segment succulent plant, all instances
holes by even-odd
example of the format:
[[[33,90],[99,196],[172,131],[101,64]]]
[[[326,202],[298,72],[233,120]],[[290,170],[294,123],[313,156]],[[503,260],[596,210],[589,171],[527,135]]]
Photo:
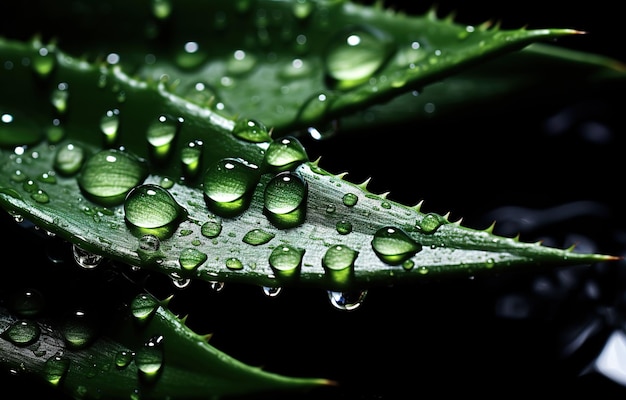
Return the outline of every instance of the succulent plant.
[[[144,1],[135,3],[114,0],[106,2],[72,1],[38,2],[36,14],[23,5],[12,5],[31,19],[19,18],[0,32],[0,119],[0,205],[7,213],[7,221],[27,227],[14,235],[51,250],[46,254],[28,254],[28,262],[0,286],[0,362],[12,373],[38,379],[72,398],[211,398],[331,389],[340,382],[328,378],[269,372],[219,350],[184,317],[179,316],[174,305],[190,285],[201,285],[205,298],[193,299],[198,304],[210,300],[225,284],[260,288],[270,297],[283,290],[320,291],[341,311],[356,310],[371,289],[393,286],[418,286],[425,282],[540,269],[616,262],[619,256],[530,242],[494,233],[494,225],[472,228],[444,213],[426,212],[421,200],[412,204],[372,190],[370,180],[352,181],[346,173],[327,170],[324,158],[311,158],[307,143],[341,135],[352,138],[355,147],[341,150],[352,153],[364,145],[357,136],[374,127],[391,127],[402,136],[402,124],[429,121],[440,118],[459,112],[470,102],[490,101],[542,86],[548,95],[575,80],[582,85],[624,83],[624,66],[610,58],[561,48],[540,42],[582,34],[574,29],[501,29],[497,24],[465,25],[437,14],[436,9],[414,16],[382,6],[339,0]],[[441,163],[406,172],[405,179],[419,183],[423,175],[442,175],[462,167]],[[415,145],[416,163],[433,151],[445,158],[445,150]],[[40,264],[62,264],[51,269]]]

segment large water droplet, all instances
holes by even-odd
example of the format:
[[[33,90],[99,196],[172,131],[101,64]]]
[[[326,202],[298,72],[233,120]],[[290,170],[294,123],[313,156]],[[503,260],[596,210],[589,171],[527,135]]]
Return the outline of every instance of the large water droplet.
[[[65,176],[70,176],[76,174],[81,168],[86,158],[86,152],[84,148],[80,146],[69,143],[58,148],[55,155],[54,162],[54,167],[57,172]]]
[[[335,284],[342,285],[347,284],[352,277],[354,270],[354,263],[359,253],[356,251],[344,245],[336,245],[329,247],[322,259],[322,263],[327,275]]]
[[[366,81],[378,70],[382,67],[394,50],[392,38],[386,33],[370,26],[360,26],[339,32],[335,37],[330,40],[324,60],[327,74],[338,88],[345,89],[361,84]]]
[[[424,216],[420,222],[419,220],[418,226],[423,233],[431,234],[435,232],[441,226],[443,222],[443,218],[437,214],[433,213],[429,213]]]
[[[65,341],[68,346],[74,349],[80,349],[85,347],[88,345],[94,340],[97,329],[96,319],[88,313],[82,310],[75,310],[64,322],[61,329]]]
[[[293,170],[302,163],[308,161],[308,156],[304,147],[299,140],[294,137],[288,136],[274,140],[270,143],[264,155],[264,164],[271,172],[280,172],[288,170]]]
[[[220,235],[222,229],[222,225],[221,221],[217,220],[210,220],[202,224],[201,229],[201,234],[206,237],[209,238],[214,238]]]
[[[128,191],[144,181],[148,173],[147,163],[143,160],[127,152],[114,149],[105,149],[95,154],[88,159],[83,166],[78,177],[78,183],[81,188],[93,201],[106,206],[118,205],[122,203]]]
[[[219,215],[226,216],[231,216],[239,213],[246,209],[250,200],[251,194],[258,184],[260,177],[259,167],[255,165],[238,158],[227,158],[221,160],[206,171],[203,182],[203,188],[207,204],[212,211]]]
[[[276,247],[270,255],[269,262],[271,267],[279,279],[288,279],[296,276],[300,268],[303,257],[305,251],[285,244]]]
[[[162,228],[181,221],[187,214],[186,210],[181,206],[177,202],[167,190],[157,185],[151,184],[143,184],[132,189],[128,194],[124,203],[124,211],[126,220],[136,228],[149,229]]]
[[[152,296],[148,294],[143,293],[134,297],[130,305],[130,310],[132,315],[138,322],[143,323],[147,321],[155,314],[157,310],[160,305],[158,301]]]
[[[184,270],[191,271],[196,269],[203,263],[207,260],[208,256],[204,253],[196,249],[192,248],[186,248],[181,251],[179,257],[179,264]]]
[[[156,120],[149,125],[147,129],[147,140],[149,144],[150,154],[155,161],[162,161],[166,159],[170,156],[173,147],[172,145],[180,126],[180,121],[166,115],[159,115]]]
[[[390,227],[383,227],[376,232],[371,243],[374,251],[383,262],[392,265],[399,265],[417,253],[422,250],[422,245],[418,243],[402,230],[398,228]]]
[[[135,358],[135,363],[142,378],[152,381],[157,378],[163,366],[163,346],[164,336],[158,335],[151,338],[141,347],[136,351]]]
[[[38,143],[42,138],[42,130],[32,119],[18,113],[12,112],[6,112],[0,109],[0,147],[4,147],[11,148],[17,146],[30,145]]]
[[[308,191],[308,186],[306,182],[300,175],[290,171],[280,172],[268,182],[264,192],[264,205],[266,214],[272,223],[277,226],[282,228],[291,227],[301,224],[304,220],[305,216]]]
[[[33,317],[38,315],[43,311],[45,303],[44,298],[41,292],[35,289],[29,289],[22,290],[16,294],[11,299],[11,309],[18,315],[24,317]]]
[[[58,386],[62,382],[68,371],[71,363],[70,359],[66,356],[61,353],[57,353],[49,358],[46,362],[44,368],[44,374],[45,378],[50,384],[54,386]]]
[[[35,342],[39,339],[41,333],[41,329],[37,323],[33,321],[22,320],[15,321],[4,331],[0,335],[3,339],[7,340],[17,346],[27,346]]]
[[[267,142],[271,140],[269,133],[265,125],[257,120],[251,119],[241,119],[237,120],[233,129],[233,135],[238,138],[251,142],[256,143]]]

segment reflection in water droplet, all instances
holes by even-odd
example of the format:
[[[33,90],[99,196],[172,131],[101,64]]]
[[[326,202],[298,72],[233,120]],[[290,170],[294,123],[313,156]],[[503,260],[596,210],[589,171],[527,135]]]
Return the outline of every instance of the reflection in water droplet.
[[[304,147],[299,140],[291,136],[279,138],[270,143],[264,155],[264,166],[268,168],[271,172],[276,172],[276,173],[288,170],[293,170],[302,163],[308,161],[308,156]]]
[[[78,183],[81,188],[92,200],[105,206],[118,205],[122,203],[129,190],[141,183],[148,176],[148,169],[145,161],[127,152],[114,149],[105,149],[95,154],[86,161],[82,168],[78,177]]]
[[[258,228],[256,228],[247,232],[244,236],[242,240],[246,243],[255,246],[265,244],[267,243],[275,237],[275,234],[268,232]]]
[[[203,188],[207,204],[212,211],[219,215],[226,216],[233,216],[243,211],[247,207],[250,200],[250,196],[258,183],[260,178],[260,172],[258,166],[249,163],[239,158],[227,158],[221,160],[216,164],[208,169],[204,175]]]
[[[9,341],[16,346],[27,346],[35,342],[39,339],[41,333],[41,329],[37,323],[33,321],[23,320],[17,320],[12,323],[0,336],[4,339]]]
[[[181,251],[179,258],[179,263],[181,267],[185,270],[190,271],[196,269],[203,263],[207,260],[208,256],[204,253],[196,249],[192,248],[186,248]]]
[[[139,248],[144,251],[149,252],[155,252],[159,250],[160,246],[160,240],[157,236],[150,234],[146,234],[141,236],[139,243]]]
[[[97,267],[103,261],[103,256],[91,253],[81,248],[77,245],[73,243],[72,249],[74,260],[79,267],[86,269],[92,269]]]
[[[236,137],[246,141],[256,143],[267,142],[271,140],[270,135],[265,125],[257,120],[251,119],[241,119],[237,120],[233,129],[233,135]]]
[[[330,40],[325,57],[325,66],[328,77],[341,89],[349,88],[367,81],[374,73],[382,67],[394,50],[392,39],[387,33],[370,26],[361,26],[339,32],[336,37]]]
[[[126,220],[135,227],[147,229],[160,228],[178,222],[187,215],[186,210],[180,206],[167,190],[157,185],[151,184],[143,184],[132,189],[128,194],[124,203],[124,212]]]
[[[361,306],[367,294],[367,290],[362,290],[360,291],[341,292],[339,291],[328,291],[327,293],[331,304],[336,308],[343,311],[351,311],[355,310]]]
[[[224,289],[225,283],[220,281],[209,281],[209,286],[211,289],[212,290],[216,292],[220,292]]]
[[[136,351],[135,358],[135,363],[139,371],[141,377],[150,381],[152,381],[157,378],[163,366],[163,345],[164,337],[160,335],[156,335],[151,338],[141,347]]]
[[[417,253],[422,250],[422,246],[400,229],[392,227],[383,227],[376,232],[371,243],[374,251],[379,257],[384,262],[391,265],[399,265]]]
[[[54,168],[60,175],[69,176],[76,174],[81,169],[86,157],[86,152],[84,148],[80,146],[69,143],[58,148],[55,155],[54,162]]]
[[[54,386],[58,386],[62,382],[68,371],[71,363],[70,359],[66,355],[65,357],[62,353],[58,353],[47,359],[44,368],[44,374],[45,378],[50,384]]]

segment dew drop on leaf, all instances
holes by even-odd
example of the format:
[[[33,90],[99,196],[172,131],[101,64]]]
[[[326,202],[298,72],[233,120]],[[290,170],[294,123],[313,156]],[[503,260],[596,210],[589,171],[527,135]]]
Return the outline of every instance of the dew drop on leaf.
[[[424,216],[420,222],[419,220],[418,226],[423,233],[431,234],[435,232],[441,226],[443,222],[442,217],[437,214],[433,213],[429,213]]]
[[[253,70],[253,69],[257,63],[257,59],[255,55],[249,53],[243,50],[235,50],[232,55],[227,61],[226,66],[226,71],[228,74],[236,76],[245,74]]]
[[[247,162],[239,158],[226,158],[221,160],[206,171],[203,180],[203,189],[209,208],[217,214],[227,216],[232,214],[241,212],[247,207],[249,200],[249,196],[255,188],[259,181],[260,177],[260,172],[258,166]]]
[[[383,227],[376,232],[371,243],[374,251],[383,262],[392,265],[399,265],[417,253],[422,250],[422,246],[405,233],[403,230],[393,227]]]
[[[45,302],[43,294],[35,289],[29,288],[20,291],[11,297],[11,309],[18,315],[24,317],[33,317],[39,315],[44,310]]]
[[[256,143],[267,142],[271,140],[270,135],[266,127],[263,123],[253,119],[244,119],[246,118],[237,120],[233,128],[233,135],[236,137],[249,142]]]
[[[329,41],[324,60],[327,75],[341,89],[349,88],[364,82],[382,67],[394,50],[393,41],[388,34],[376,28],[369,26],[360,26],[342,31]]]
[[[238,258],[232,257],[227,259],[225,263],[227,268],[230,270],[239,270],[243,269],[243,264]]]
[[[149,146],[151,157],[156,161],[163,161],[171,154],[173,147],[172,145],[179,129],[180,121],[166,115],[159,115],[155,121],[151,122],[147,129],[146,135]]]
[[[79,172],[86,158],[86,152],[83,147],[70,143],[58,148],[55,154],[54,165],[55,170],[60,174],[66,176],[70,176]]]
[[[82,310],[77,310],[66,318],[61,328],[62,334],[67,345],[73,349],[80,349],[90,344],[95,337],[97,329],[96,320],[86,312]]]
[[[100,129],[104,136],[104,143],[107,147],[111,146],[115,144],[118,138],[119,127],[120,119],[120,113],[119,109],[110,109],[112,110],[107,110],[101,118],[100,123]]]
[[[160,335],[157,335],[152,337],[147,341],[136,351],[135,358],[135,363],[141,376],[151,381],[157,377],[163,366],[163,345],[164,337]]]
[[[67,374],[71,363],[71,361],[68,357],[61,354],[62,353],[57,353],[46,360],[44,368],[44,374],[45,378],[50,384],[54,386],[58,386],[62,381]]]
[[[189,142],[181,151],[181,155],[180,156],[183,174],[188,178],[195,178],[199,173],[202,160],[202,152],[204,145],[201,140],[194,140]]]
[[[142,235],[139,241],[139,248],[144,251],[149,252],[155,252],[159,250],[160,246],[160,240],[157,236],[150,234]]]
[[[345,245],[334,245],[328,248],[322,259],[322,264],[327,276],[334,284],[343,285],[347,284],[352,277],[354,270],[354,263],[359,253]]]
[[[64,114],[67,110],[67,104],[69,96],[69,86],[66,82],[62,82],[57,85],[57,87],[52,91],[51,95],[50,100],[52,104],[56,110],[59,114]]]
[[[270,143],[264,155],[264,165],[273,172],[280,172],[288,170],[293,170],[302,163],[308,161],[308,156],[304,147],[299,140],[291,136],[286,136],[275,140]]]
[[[121,204],[129,190],[143,182],[147,176],[148,172],[147,163],[143,160],[125,151],[113,149],[106,149],[100,151],[89,158],[84,164],[78,176],[78,183],[81,189],[94,201],[102,205],[108,206]]]
[[[157,310],[160,304],[153,296],[143,293],[134,297],[130,305],[130,310],[132,315],[137,321],[142,322],[147,321]]]
[[[115,363],[116,368],[122,369],[127,367],[131,362],[132,361],[134,356],[132,352],[127,350],[121,350],[117,352],[116,352],[114,361]]]
[[[272,269],[278,278],[289,278],[294,276],[298,271],[301,265],[302,259],[305,251],[289,245],[283,244],[273,249],[269,257],[269,263]]]
[[[322,120],[331,104],[332,96],[325,93],[318,93],[313,95],[307,100],[304,103],[298,112],[297,121],[302,124],[310,124]]]
[[[352,207],[356,205],[358,201],[358,196],[355,194],[351,193],[347,193],[343,195],[342,200],[344,205],[348,207]]]
[[[280,215],[290,213],[298,208],[306,201],[307,193],[307,183],[302,179],[300,175],[290,171],[286,171],[280,173],[275,176],[268,182],[264,192],[264,205],[266,210],[274,214]]]
[[[205,253],[193,248],[186,248],[181,251],[179,258],[179,263],[181,267],[185,270],[189,271],[197,269],[200,265],[206,261],[208,257]]]
[[[32,65],[33,69],[37,75],[43,78],[47,77],[52,72],[56,65],[56,56],[54,46],[50,45],[51,46],[41,46],[37,51],[32,61]]]
[[[38,190],[31,194],[31,198],[35,200],[38,203],[43,204],[48,203],[50,199],[48,193],[41,189],[38,189]]]
[[[183,69],[193,69],[199,67],[207,59],[208,53],[204,50],[200,48],[200,43],[193,41],[188,41],[181,46],[177,52],[175,57],[175,61],[178,66]]]
[[[221,221],[212,220],[204,222],[201,226],[201,234],[206,237],[209,238],[213,238],[217,237],[221,233],[222,227]]]
[[[35,342],[39,339],[42,330],[36,322],[27,320],[17,320],[10,324],[8,328],[0,334],[0,337],[8,341],[17,346],[27,346]]]
[[[268,232],[258,228],[256,228],[247,232],[244,236],[242,240],[246,243],[255,246],[265,244],[267,243],[275,237],[275,234]]]
[[[353,228],[351,223],[349,221],[345,220],[342,219],[336,223],[336,229],[339,234],[345,235],[351,233]]]

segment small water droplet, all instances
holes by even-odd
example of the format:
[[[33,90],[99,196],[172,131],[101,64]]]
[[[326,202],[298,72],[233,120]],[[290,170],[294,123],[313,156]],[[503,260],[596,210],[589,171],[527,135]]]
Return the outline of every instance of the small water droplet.
[[[282,288],[280,287],[266,287],[268,286],[261,288],[263,289],[263,293],[268,297],[272,297],[272,298],[277,296],[282,292]]]
[[[249,52],[240,49],[233,52],[232,56],[227,60],[226,65],[226,72],[231,75],[235,76],[239,76],[247,73],[253,70],[257,63],[257,57]]]
[[[374,251],[383,262],[392,265],[399,265],[417,253],[422,250],[422,246],[413,239],[401,229],[392,227],[383,227],[376,232],[371,243]]]
[[[336,36],[330,40],[324,60],[327,75],[339,89],[350,88],[365,82],[384,65],[394,50],[392,39],[387,33],[370,26],[360,26],[338,32]]]
[[[78,245],[74,244],[72,246],[73,257],[77,265],[84,269],[92,269],[97,267],[103,261],[103,256],[92,253],[85,250],[81,248]]]
[[[202,224],[201,229],[201,234],[206,237],[209,238],[214,238],[220,235],[222,229],[222,225],[221,221],[217,220],[210,220]]]
[[[100,151],[89,158],[84,164],[78,177],[78,183],[82,190],[94,201],[102,205],[108,206],[121,204],[129,190],[138,185],[147,177],[148,173],[147,163],[143,160],[127,152],[114,149],[106,149]]]
[[[415,263],[413,260],[409,259],[406,259],[402,264],[403,269],[409,271],[413,269],[415,265]]]
[[[33,57],[32,64],[33,69],[37,75],[43,78],[47,77],[54,69],[57,63],[57,60],[55,52],[55,46],[52,44],[45,46],[41,46],[37,51],[36,55]]]
[[[152,381],[157,378],[163,366],[163,347],[164,337],[160,335],[152,336],[144,345],[137,350],[135,356],[135,363],[139,371],[141,377],[150,381]]]
[[[184,270],[191,271],[196,269],[203,263],[207,260],[208,256],[204,253],[196,249],[192,248],[186,248],[181,251],[179,257],[179,264]]]
[[[367,290],[361,290],[359,291],[327,291],[328,297],[331,304],[336,308],[343,311],[351,311],[355,310],[361,306],[367,294]]]
[[[31,194],[31,198],[35,200],[37,203],[44,204],[49,202],[50,198],[48,194],[44,190],[40,189],[38,189],[38,190]]]
[[[250,200],[251,194],[256,187],[260,179],[260,172],[258,166],[247,162],[239,158],[227,158],[221,160],[206,171],[203,182],[203,188],[207,204],[212,211],[219,215],[226,216],[232,216],[241,212],[247,208]]]
[[[44,367],[44,374],[45,378],[50,384],[54,386],[58,386],[62,382],[68,371],[71,363],[70,359],[66,356],[59,352],[47,359]]]
[[[264,165],[273,172],[277,173],[289,170],[293,171],[299,165],[309,160],[305,148],[299,140],[291,136],[279,138],[270,143],[264,155]]]
[[[41,333],[41,329],[37,323],[33,321],[22,320],[15,321],[4,331],[0,335],[4,339],[9,341],[16,346],[27,346],[35,342],[39,339]]]
[[[100,120],[100,129],[104,136],[104,146],[111,146],[115,144],[118,138],[119,126],[120,120],[119,116],[120,112],[119,109],[110,109],[112,110],[107,110]]]
[[[70,347],[74,349],[79,349],[84,348],[91,343],[95,336],[97,329],[96,319],[88,313],[83,310],[77,310],[70,315],[66,319],[63,324],[61,330],[66,343]]]
[[[149,125],[147,129],[147,139],[151,157],[156,161],[160,162],[167,159],[171,155],[173,147],[172,145],[177,134],[180,128],[180,121],[167,115],[159,115],[156,120]]]
[[[54,165],[55,170],[60,174],[66,176],[70,176],[76,174],[81,168],[86,158],[86,152],[84,148],[80,146],[69,143],[58,148],[55,154]]]
[[[313,94],[308,100],[306,100],[298,112],[297,119],[299,123],[308,125],[309,124],[318,122],[322,120],[331,104],[333,97],[326,93]]]
[[[227,268],[230,270],[239,270],[243,269],[243,264],[238,258],[232,257],[227,259],[225,263]]]
[[[350,193],[346,193],[342,198],[343,204],[348,207],[352,207],[356,205],[358,201],[358,197],[356,194]]]
[[[33,119],[19,113],[0,110],[0,147],[12,148],[16,146],[32,145],[38,143],[42,138],[41,128],[35,123]]]
[[[43,311],[45,303],[43,294],[36,289],[28,288],[20,291],[12,297],[11,308],[17,315],[24,317],[33,317],[38,315]]]
[[[137,321],[142,323],[145,322],[151,318],[157,310],[160,305],[158,301],[152,296],[148,294],[143,293],[134,297],[132,301],[130,306],[130,310],[132,315]]]
[[[315,6],[315,2],[310,0],[296,0],[293,5],[292,8],[293,15],[298,19],[303,20],[309,17],[313,13]]]
[[[351,233],[353,228],[351,222],[342,219],[336,223],[336,228],[337,232],[343,235],[345,235]]]
[[[249,142],[256,143],[267,142],[271,140],[270,135],[265,125],[257,120],[251,119],[240,119],[236,121],[233,130],[233,135],[236,137]]]
[[[69,96],[69,85],[64,82],[60,82],[57,86],[52,92],[50,100],[52,104],[55,108],[59,114],[64,114],[67,110],[67,104]]]
[[[178,66],[183,69],[193,69],[201,66],[203,62],[208,58],[208,54],[205,50],[201,49],[200,43],[193,41],[188,41],[181,46],[177,52],[175,57],[175,61]]]
[[[442,217],[437,214],[433,213],[429,213],[424,216],[420,222],[419,220],[418,226],[423,233],[429,234],[433,233],[442,225],[443,221]]]
[[[128,367],[133,359],[134,355],[131,351],[125,350],[121,350],[117,352],[116,351],[115,360],[115,366],[120,369],[124,369],[124,368]]]
[[[150,234],[146,234],[141,236],[139,243],[139,247],[142,251],[151,252],[155,252],[159,250],[160,246],[160,240],[157,236]]]
[[[242,240],[246,243],[255,246],[265,244],[272,240],[275,236],[275,234],[265,231],[259,228],[255,228],[247,232],[244,236]]]
[[[220,281],[209,281],[209,286],[211,289],[212,290],[216,292],[221,292],[225,286],[225,283]]]
[[[162,20],[167,19],[171,15],[172,9],[172,5],[171,0],[151,0],[152,14],[158,19]]]

